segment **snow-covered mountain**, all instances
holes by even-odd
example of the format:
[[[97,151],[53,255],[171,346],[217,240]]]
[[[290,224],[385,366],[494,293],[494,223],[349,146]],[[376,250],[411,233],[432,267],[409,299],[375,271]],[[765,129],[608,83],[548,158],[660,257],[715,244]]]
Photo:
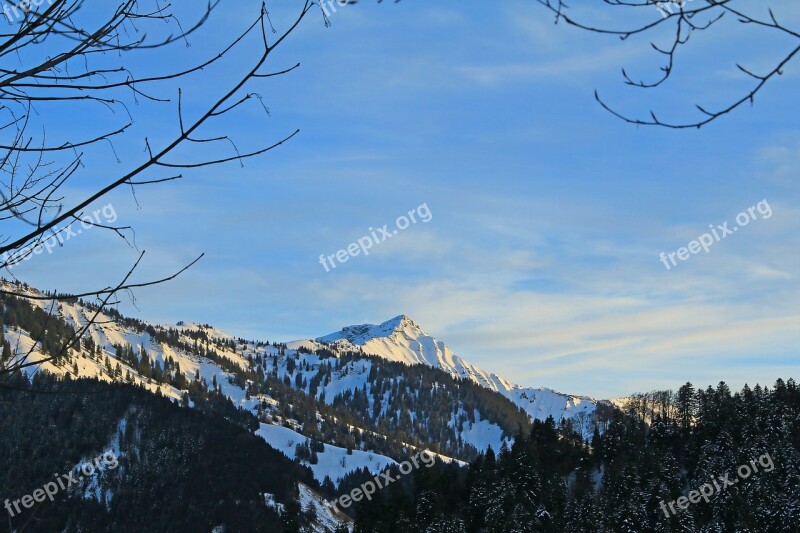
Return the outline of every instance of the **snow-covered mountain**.
[[[454,354],[445,343],[428,334],[407,315],[400,315],[377,325],[367,324],[348,326],[337,332],[316,338],[316,342],[333,344],[342,349],[361,349],[367,354],[379,356],[392,361],[408,364],[423,364],[446,371],[455,377],[467,379],[505,396],[535,419],[543,420],[552,415],[557,422],[563,418],[582,418],[581,413],[588,416],[596,410],[597,400],[588,397],[563,394],[546,388],[530,388],[514,384],[493,373],[483,370]]]
[[[479,368],[453,353],[444,343],[429,335],[404,314],[378,325],[351,326],[333,334],[309,340],[288,343],[246,340],[204,324],[183,323],[163,325],[128,318],[80,301],[49,302],[43,299],[30,300],[31,308],[12,299],[5,302],[6,312],[2,333],[12,358],[42,363],[29,368],[29,374],[44,370],[50,374],[131,383],[192,407],[201,389],[218,395],[254,415],[260,424],[254,433],[288,456],[309,467],[319,482],[328,478],[335,483],[352,471],[366,469],[376,474],[415,448],[433,448],[443,461],[468,460],[489,446],[498,449],[525,421],[525,412],[533,419],[572,419],[574,428],[585,436],[591,436],[596,400],[562,394],[546,389],[524,388]],[[37,321],[45,324],[47,315],[60,318],[62,332],[43,345],[30,335]],[[82,341],[53,361],[47,356],[74,332],[84,331]],[[4,289],[41,298],[43,293],[31,287],[0,281]],[[298,451],[309,439],[317,441],[313,460]],[[469,388],[449,377],[471,381]],[[406,366],[428,366],[424,372]]]
[[[82,301],[51,302],[35,298],[29,303],[41,313],[40,322],[49,314],[63,320],[63,337],[52,339],[52,346],[60,346],[70,335],[69,331],[84,331],[82,341],[57,360],[49,360],[47,350],[30,335],[32,312],[20,303],[7,302],[3,338],[8,342],[12,359],[24,358],[30,363],[42,362],[28,368],[29,375],[43,370],[55,375],[127,382],[192,406],[191,388],[216,391],[236,406],[254,413],[262,425],[256,434],[293,459],[296,446],[313,435],[326,438],[313,464],[306,458],[297,459],[311,469],[320,482],[327,476],[335,481],[350,472],[365,467],[376,473],[399,458],[398,450],[435,446],[461,459],[490,445],[497,449],[517,426],[473,397],[459,399],[459,389],[452,383],[437,389],[437,394],[446,394],[453,411],[434,413],[441,418],[436,436],[430,433],[433,403],[429,395],[406,396],[402,390],[423,391],[430,378],[403,375],[402,369],[386,369],[378,361],[347,352],[343,344],[333,356],[330,350],[317,354],[313,350],[330,346],[314,341],[287,344],[242,339],[208,325],[181,322],[169,326],[126,318],[111,310],[100,310]],[[45,294],[31,287],[0,281],[3,289],[40,298]],[[291,399],[275,387],[278,382],[297,391],[301,396]],[[389,437],[393,447],[384,446],[386,426],[392,431],[402,431],[405,440],[397,441],[399,433]],[[350,428],[355,440],[341,431],[345,424]],[[439,457],[449,462],[452,458],[444,453]],[[347,422],[336,421],[348,414]]]

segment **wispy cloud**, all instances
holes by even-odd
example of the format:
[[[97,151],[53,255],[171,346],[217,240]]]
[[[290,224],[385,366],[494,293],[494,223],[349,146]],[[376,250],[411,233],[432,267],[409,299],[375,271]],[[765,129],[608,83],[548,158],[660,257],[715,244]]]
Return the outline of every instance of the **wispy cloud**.
[[[467,79],[479,84],[489,86],[504,83],[523,82],[548,78],[563,80],[575,80],[575,76],[585,75],[602,71],[610,71],[619,72],[620,65],[628,64],[642,57],[644,51],[640,48],[613,46],[607,46],[592,52],[569,55],[555,59],[543,60],[532,60],[524,63],[476,65],[469,65],[457,67],[457,71]]]

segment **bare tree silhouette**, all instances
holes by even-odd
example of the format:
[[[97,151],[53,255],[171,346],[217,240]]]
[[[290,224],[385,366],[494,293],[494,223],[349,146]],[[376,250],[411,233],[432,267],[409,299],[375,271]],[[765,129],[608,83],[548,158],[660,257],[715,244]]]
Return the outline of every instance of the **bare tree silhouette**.
[[[262,103],[260,94],[249,89],[253,83],[292,72],[300,64],[271,71],[266,70],[268,57],[293,32],[314,6],[321,7],[315,0],[299,1],[297,16],[280,32],[274,28],[265,1],[248,26],[222,49],[185,67],[159,60],[166,49],[188,45],[193,34],[208,23],[220,0],[196,6],[196,21],[185,29],[169,4],[159,0],[118,0],[114,2],[78,0],[42,0],[21,6],[7,1],[4,7],[9,29],[0,33],[0,218],[4,222],[0,235],[0,269],[15,279],[10,268],[47,246],[62,243],[62,235],[73,222],[86,223],[85,211],[95,202],[121,187],[137,188],[183,178],[188,170],[234,161],[239,162],[269,152],[294,137],[300,130],[290,131],[261,146],[241,151],[228,134],[213,132],[213,124],[251,102]],[[131,278],[144,257],[144,250],[121,281],[85,291],[53,295],[34,294],[17,284],[2,284],[0,296],[50,301],[45,307],[53,312],[59,301],[95,297],[99,311],[66,342],[59,354],[31,361],[37,344],[0,365],[0,384],[18,371],[61,356],[76,346],[105,306],[112,304],[120,292],[170,281],[197,262],[202,254],[178,271],[159,279],[134,283]],[[129,144],[140,141],[143,155],[140,160],[128,164],[117,159],[120,171],[92,193],[70,203],[63,193],[66,184],[92,172],[92,163],[86,152],[97,145],[108,145],[116,157],[115,143]],[[238,76],[215,81],[220,93],[190,117],[184,110],[182,82],[191,76],[201,76],[207,68],[234,54],[250,62]],[[133,119],[131,110],[141,99],[170,108],[177,123],[176,133],[165,141],[153,142],[147,137],[131,138]],[[87,105],[104,107],[114,112],[114,119],[83,124],[81,137],[52,140],[39,110],[46,107],[80,124]],[[91,224],[111,232],[130,243],[131,227],[95,222]],[[216,156],[180,156],[180,147],[202,144],[202,153]],[[255,54],[243,44],[246,39],[260,43]],[[110,57],[120,66],[108,66]],[[152,57],[148,64],[140,58]],[[147,67],[161,71],[152,74]]]
[[[570,15],[570,8],[564,0],[535,0],[555,14],[555,23],[561,22],[591,32],[617,36],[624,40],[638,36],[651,36],[662,30],[671,28],[670,37],[665,44],[649,43],[664,62],[657,77],[650,81],[634,80],[623,67],[622,72],[624,83],[631,86],[646,89],[658,87],[667,82],[673,74],[679,52],[685,49],[694,33],[713,30],[721,20],[733,18],[752,32],[761,29],[786,37],[788,44],[785,50],[778,52],[772,68],[765,72],[757,73],[740,64],[735,66],[754,81],[752,86],[740,97],[714,108],[695,104],[700,116],[696,119],[684,122],[664,120],[651,111],[648,118],[632,117],[617,110],[606,103],[595,90],[595,97],[602,107],[624,121],[638,125],[658,126],[675,129],[700,128],[748,103],[753,104],[756,96],[770,81],[782,74],[785,66],[791,62],[800,51],[800,33],[780,21],[780,17],[769,6],[770,0],[759,2],[736,0],[602,0],[606,5],[620,8],[620,14],[642,14],[644,21],[625,28],[616,29],[583,22]]]

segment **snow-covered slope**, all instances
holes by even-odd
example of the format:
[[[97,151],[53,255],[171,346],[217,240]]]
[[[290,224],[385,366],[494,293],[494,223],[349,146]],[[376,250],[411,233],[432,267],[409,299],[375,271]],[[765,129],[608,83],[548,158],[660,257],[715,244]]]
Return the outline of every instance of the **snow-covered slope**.
[[[312,464],[306,460],[300,462],[309,467],[318,481],[323,482],[325,477],[329,477],[332,481],[337,482],[349,472],[366,468],[372,473],[376,475],[397,462],[385,456],[359,450],[353,450],[349,455],[346,449],[323,443],[324,451],[318,453],[318,463]],[[289,428],[261,423],[256,433],[274,448],[280,451],[290,459],[295,459],[295,446],[305,441],[306,437]]]
[[[423,364],[444,370],[456,377],[465,378],[505,396],[535,419],[543,420],[552,415],[557,422],[563,418],[573,418],[582,413],[588,415],[595,411],[597,401],[589,397],[567,395],[549,389],[522,387],[475,366],[453,353],[444,343],[429,335],[406,315],[400,315],[378,325],[368,324],[349,326],[335,333],[316,338],[318,343],[330,343],[341,349],[362,349],[364,353],[407,364]],[[309,341],[297,341],[289,345],[309,345]]]
[[[141,368],[118,358],[116,346],[130,346],[138,358],[146,358],[152,365],[174,376],[179,372],[190,381],[200,382],[208,390],[217,389],[237,406],[257,414],[260,410],[269,424],[262,423],[256,434],[291,458],[295,457],[294,445],[307,440],[302,434],[283,425],[289,425],[302,432],[296,421],[282,416],[280,403],[266,394],[248,394],[244,381],[236,382],[233,367],[249,372],[261,363],[263,372],[289,382],[311,382],[324,364],[334,369],[332,379],[321,385],[316,398],[329,404],[342,392],[369,389],[368,378],[372,362],[365,360],[343,364],[336,359],[324,361],[319,356],[265,342],[247,341],[207,325],[182,322],[170,326],[140,321],[129,322],[78,301],[51,301],[34,299],[29,302],[47,313],[60,317],[77,332],[87,327],[82,341],[69,350],[70,356],[64,361],[51,361],[25,329],[6,325],[3,329],[3,337],[9,342],[14,359],[35,363],[26,370],[29,376],[43,370],[55,375],[97,379],[108,382],[127,381],[177,401],[183,400],[187,392],[167,382],[159,382],[141,374]],[[350,455],[342,448],[325,443],[325,451],[319,454],[320,464],[309,465],[320,482],[327,476],[336,481],[348,473],[366,467],[375,474],[396,461],[373,451],[356,449]],[[486,435],[464,435],[463,440],[483,450],[490,443],[497,449],[502,441],[498,438],[488,439]],[[33,288],[0,280],[0,286],[5,290],[40,297],[44,294]],[[162,335],[171,331],[171,342],[160,341],[155,335]],[[208,353],[210,348],[219,357],[216,361],[200,354]],[[309,385],[295,387],[310,395]],[[492,438],[499,433],[499,428],[493,427]],[[440,457],[446,461],[454,460],[446,456]],[[476,423],[485,424],[478,416]]]
[[[329,406],[338,398],[358,396],[375,419],[351,430],[375,436],[378,423],[399,424],[402,416],[409,418],[413,430],[428,431],[423,403],[413,408],[410,400],[388,410],[394,398],[388,391],[416,385],[402,376],[387,379],[379,386],[370,381],[378,363],[367,358],[343,357],[344,352],[359,352],[410,365],[426,365],[468,380],[506,397],[535,419],[543,420],[551,415],[556,421],[594,412],[596,402],[592,399],[561,394],[551,390],[521,387],[475,366],[456,355],[442,342],[427,334],[407,316],[401,315],[379,325],[352,326],[327,336],[284,344],[244,340],[205,324],[178,323],[172,326],[125,319],[111,312],[97,312],[96,308],[81,302],[34,300],[33,304],[50,313],[60,316],[77,331],[89,325],[83,341],[72,350],[65,362],[50,361],[30,368],[29,373],[44,369],[54,374],[134,383],[178,401],[183,400],[187,392],[185,380],[181,390],[174,377],[181,373],[190,382],[200,382],[204,388],[218,390],[237,406],[253,412],[263,422],[275,425],[258,433],[280,450],[289,438],[272,438],[284,431],[304,432],[295,419],[283,417],[281,404],[265,392],[247,393],[249,379],[241,378],[244,373],[256,371],[278,380]],[[498,450],[506,436],[497,419],[478,406],[455,403],[451,413],[439,413],[453,433],[443,442],[431,442],[426,444],[451,446],[447,454],[458,457],[461,445],[484,451],[490,445]],[[6,325],[4,333],[15,354],[25,355],[35,344],[27,331]],[[0,281],[6,289],[42,296],[35,289]],[[143,374],[139,360],[147,360],[155,373],[160,372],[169,379],[154,380],[146,369]],[[46,359],[35,347],[29,357],[28,362]],[[127,346],[134,358],[118,356],[119,346]],[[342,474],[365,465],[352,463],[341,470]],[[378,397],[372,393],[383,386],[389,388]],[[326,460],[314,472],[321,473]],[[320,428],[330,421],[319,420]]]
[[[306,485],[302,483],[298,483],[299,501],[302,510],[306,512],[313,510],[314,520],[311,525],[311,533],[329,533],[337,531],[344,527],[348,532],[352,532],[354,528],[354,523],[352,519],[340,511]]]
[[[125,381],[129,375],[131,382],[175,400],[181,400],[183,392],[166,383],[158,383],[141,375],[139,371],[116,357],[115,346],[129,345],[139,354],[146,354],[152,363],[163,368],[168,360],[176,363],[184,374],[204,380],[210,388],[212,382],[218,380],[221,391],[236,405],[250,410],[258,403],[258,399],[247,399],[244,389],[236,386],[227,379],[231,374],[209,359],[155,340],[148,331],[122,326],[106,313],[97,311],[78,302],[61,302],[53,304],[40,300],[31,300],[33,304],[54,315],[62,317],[66,323],[78,331],[90,324],[83,336],[83,341],[71,350],[74,354],[69,363],[57,364],[41,352],[41,345],[34,342],[28,331],[8,326],[4,327],[4,336],[11,344],[12,353],[25,358],[29,362],[45,361],[41,364],[32,366],[27,371],[28,375],[44,370],[56,375],[69,375],[73,377],[93,378],[105,381]],[[244,352],[220,344],[215,347],[220,355],[244,369],[250,365]],[[169,326],[181,332],[181,340],[191,343],[193,338],[182,335],[205,326]],[[19,287],[3,282],[4,288],[18,291]],[[85,343],[90,339],[96,350],[87,349]],[[34,289],[26,289],[30,295],[41,295]],[[156,324],[142,323],[146,326],[162,328]]]

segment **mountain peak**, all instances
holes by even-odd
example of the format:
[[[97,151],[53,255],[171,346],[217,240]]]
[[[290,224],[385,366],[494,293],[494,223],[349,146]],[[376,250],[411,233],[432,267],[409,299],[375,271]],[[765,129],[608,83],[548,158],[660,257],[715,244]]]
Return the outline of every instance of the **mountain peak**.
[[[338,332],[318,338],[315,340],[328,342],[342,340],[346,340],[353,344],[362,346],[371,340],[381,338],[390,337],[396,334],[405,334],[409,336],[416,336],[425,335],[424,331],[407,315],[401,314],[377,325],[373,324],[365,324],[348,326],[343,328]]]
[[[421,328],[408,316],[404,314],[401,314],[382,323],[379,327],[383,330],[390,330],[395,332],[409,329],[421,332]]]
[[[479,368],[453,353],[444,343],[427,334],[407,315],[401,314],[378,325],[368,324],[349,326],[337,332],[315,339],[321,342],[344,343],[344,347],[349,348],[348,343],[361,348],[365,354],[377,356],[387,360],[411,365],[422,364],[443,370],[458,378],[469,380],[481,386],[499,393],[524,410],[533,418],[543,420],[550,416],[557,420],[573,417],[580,412],[593,412],[597,402],[591,398],[566,395],[547,389],[538,389],[516,385],[492,373]]]

